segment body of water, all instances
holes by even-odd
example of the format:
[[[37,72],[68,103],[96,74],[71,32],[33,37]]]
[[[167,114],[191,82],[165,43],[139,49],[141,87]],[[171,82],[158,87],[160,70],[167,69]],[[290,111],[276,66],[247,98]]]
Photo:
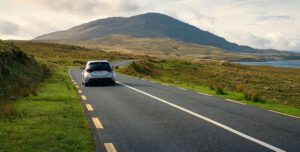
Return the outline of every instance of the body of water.
[[[274,61],[258,62],[235,62],[237,63],[247,65],[261,65],[266,66],[281,67],[296,68],[300,68],[300,60],[286,60],[282,61]]]

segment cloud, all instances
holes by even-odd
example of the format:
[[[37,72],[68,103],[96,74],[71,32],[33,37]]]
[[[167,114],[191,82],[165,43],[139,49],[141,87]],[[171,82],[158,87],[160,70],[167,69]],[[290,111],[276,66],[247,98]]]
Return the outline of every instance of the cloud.
[[[21,27],[17,24],[13,22],[4,20],[0,20],[0,34],[7,35],[13,35],[18,33],[20,28]]]
[[[39,5],[48,9],[53,10],[51,11],[70,13],[76,15],[80,15],[87,16],[105,14],[113,13],[114,11],[121,12],[131,12],[140,9],[140,6],[135,3],[131,0],[71,0],[73,1],[67,0],[61,0],[57,1],[51,0],[53,1],[45,0],[26,0],[25,3],[31,2],[32,4]]]
[[[263,21],[284,21],[289,20],[292,18],[288,15],[280,15],[276,16],[274,15],[271,15],[267,16],[259,16],[255,19],[260,22]]]
[[[241,45],[242,44],[244,45],[248,45],[261,49],[276,49],[284,51],[287,50],[300,50],[300,46],[299,42],[300,41],[295,38],[288,37],[288,36],[283,34],[280,32],[274,32],[268,33],[265,35],[257,35],[247,32],[249,33],[239,32],[235,32],[231,31],[230,33],[226,33],[228,34],[232,37],[229,37],[234,40],[239,40]]]

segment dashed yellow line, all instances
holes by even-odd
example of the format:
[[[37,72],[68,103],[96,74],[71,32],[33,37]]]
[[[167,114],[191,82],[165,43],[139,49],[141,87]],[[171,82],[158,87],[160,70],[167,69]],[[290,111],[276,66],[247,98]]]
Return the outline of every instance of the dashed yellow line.
[[[92,118],[92,120],[94,124],[97,129],[103,129],[103,126],[100,121],[97,117],[93,117],[95,118]]]
[[[117,152],[117,151],[113,144],[111,143],[104,143],[105,149],[106,147],[107,152]]]
[[[82,92],[79,88],[78,93],[82,93]]]
[[[271,112],[272,112],[283,115],[295,118],[300,119],[300,117],[295,116],[283,113],[271,110],[267,110]]]
[[[82,100],[87,100],[86,96],[82,95],[81,96]]]
[[[247,105],[245,103],[239,102],[234,100],[228,99],[225,100],[232,102],[243,105]]]
[[[93,111],[94,110],[90,104],[86,104],[86,107],[88,111]]]
[[[79,86],[78,85],[74,86],[78,89],[79,89]]]

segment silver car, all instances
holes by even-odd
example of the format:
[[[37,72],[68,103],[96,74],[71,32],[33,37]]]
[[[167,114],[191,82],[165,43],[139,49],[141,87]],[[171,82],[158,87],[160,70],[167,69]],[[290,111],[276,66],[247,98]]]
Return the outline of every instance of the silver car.
[[[103,83],[107,82],[112,85],[115,85],[116,83],[116,76],[110,63],[106,60],[97,60],[95,61],[88,61],[85,67],[82,72],[82,83],[84,86],[88,86],[93,84],[94,83]]]

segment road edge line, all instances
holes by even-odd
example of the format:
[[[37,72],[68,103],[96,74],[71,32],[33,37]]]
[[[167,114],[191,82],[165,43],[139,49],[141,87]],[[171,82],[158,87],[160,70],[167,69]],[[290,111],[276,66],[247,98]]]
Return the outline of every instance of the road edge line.
[[[260,145],[277,152],[285,152],[285,150],[278,148],[272,145],[255,138],[245,134],[241,132],[230,127],[220,123],[214,120],[196,113],[185,108],[179,106],[175,104],[169,102],[163,99],[157,97],[145,92],[135,88],[122,83],[117,81],[117,83],[118,83],[128,88],[145,95],[155,99],[159,101],[169,105],[173,107],[189,114],[206,121],[217,126],[226,130],[239,136],[249,140]]]

